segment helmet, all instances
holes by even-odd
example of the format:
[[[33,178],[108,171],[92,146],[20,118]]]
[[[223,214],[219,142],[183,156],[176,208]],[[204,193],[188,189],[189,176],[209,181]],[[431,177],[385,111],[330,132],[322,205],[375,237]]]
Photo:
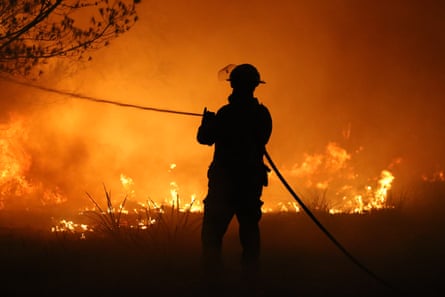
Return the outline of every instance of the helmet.
[[[249,64],[241,64],[237,66],[230,72],[229,80],[228,78],[227,80],[229,81],[244,85],[257,85],[260,83],[266,83],[260,79],[260,75],[258,71],[253,65]]]

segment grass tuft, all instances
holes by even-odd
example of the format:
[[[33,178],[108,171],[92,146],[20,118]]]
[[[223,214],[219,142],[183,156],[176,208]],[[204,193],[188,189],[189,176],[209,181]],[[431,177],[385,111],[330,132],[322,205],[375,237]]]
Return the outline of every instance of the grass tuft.
[[[111,191],[108,191],[104,185],[104,189],[106,200],[106,211],[104,211],[97,201],[87,192],[86,194],[89,199],[93,202],[98,211],[87,211],[83,213],[92,219],[96,222],[97,227],[101,231],[111,234],[116,235],[120,232],[121,228],[121,218],[124,207],[127,200],[127,195],[119,205],[118,210],[113,206],[111,196]]]

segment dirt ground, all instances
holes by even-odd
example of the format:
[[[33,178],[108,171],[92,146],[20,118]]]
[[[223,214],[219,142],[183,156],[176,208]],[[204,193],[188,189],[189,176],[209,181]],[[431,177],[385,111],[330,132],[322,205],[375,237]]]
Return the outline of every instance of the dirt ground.
[[[186,232],[167,238],[153,237],[127,232],[119,236],[102,236],[98,234],[89,234],[86,239],[80,239],[80,234],[52,233],[47,229],[38,229],[28,226],[8,226],[7,212],[0,213],[0,255],[2,296],[333,296],[443,296],[442,290],[445,277],[442,267],[445,263],[445,240],[443,228],[445,221],[443,209],[429,205],[418,208],[410,208],[403,210],[390,210],[364,215],[339,215],[317,214],[319,219],[334,236],[364,265],[386,283],[375,279],[353,263],[329,241],[305,214],[287,213],[265,214],[261,222],[262,238],[262,272],[254,288],[248,287],[241,280],[241,272],[238,261],[240,252],[236,221],[232,222],[224,242],[225,270],[220,280],[207,286],[199,266],[199,228],[200,214],[190,219],[199,226]]]

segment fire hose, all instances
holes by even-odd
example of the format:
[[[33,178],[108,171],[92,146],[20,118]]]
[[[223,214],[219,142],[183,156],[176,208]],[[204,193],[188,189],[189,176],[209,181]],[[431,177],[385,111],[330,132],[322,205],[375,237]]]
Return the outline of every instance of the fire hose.
[[[322,232],[350,261],[371,277],[386,287],[397,293],[401,293],[401,292],[385,280],[379,276],[363,264],[346,249],[326,228],[317,218],[309,208],[305,204],[288,183],[279,170],[266,150],[265,151],[265,156],[272,169],[287,190],[309,217]],[[117,106],[157,112],[176,114],[180,115],[202,117],[202,113],[187,112],[168,109],[163,109],[138,105],[124,103],[112,100],[102,99],[71,92],[59,90],[30,83],[21,81],[8,77],[0,76],[2,80],[32,88],[61,95],[94,102],[98,103],[115,105]]]

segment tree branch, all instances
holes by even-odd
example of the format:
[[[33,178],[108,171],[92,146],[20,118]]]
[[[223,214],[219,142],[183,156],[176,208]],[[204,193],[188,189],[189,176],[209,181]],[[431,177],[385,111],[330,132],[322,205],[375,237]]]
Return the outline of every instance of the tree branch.
[[[45,11],[42,8],[41,13],[40,13],[29,23],[23,27],[19,30],[9,35],[13,36],[3,44],[0,46],[0,50],[1,50],[6,47],[14,41],[16,40],[22,35],[42,21],[46,18],[47,18],[50,13],[63,1],[61,0],[56,0],[56,2]]]

